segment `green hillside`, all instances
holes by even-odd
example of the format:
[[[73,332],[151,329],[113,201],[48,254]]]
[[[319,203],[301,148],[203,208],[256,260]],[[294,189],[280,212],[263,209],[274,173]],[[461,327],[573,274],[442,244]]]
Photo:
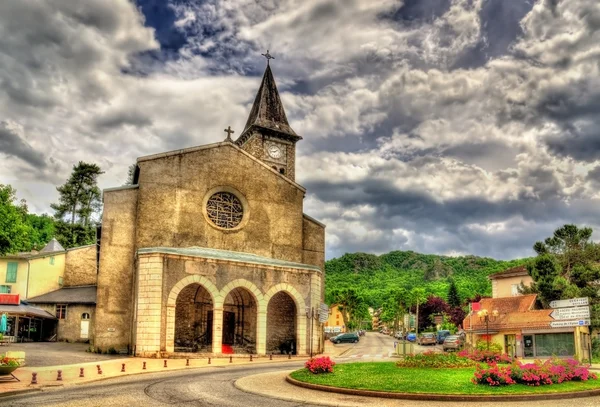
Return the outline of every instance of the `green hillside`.
[[[501,261],[473,256],[453,257],[420,254],[410,251],[393,251],[379,256],[363,253],[346,254],[341,257],[328,260],[325,265],[326,301],[331,304],[331,292],[336,289],[353,288],[362,293],[370,306],[377,307],[382,305],[390,291],[401,287],[409,291],[415,287],[424,288],[427,293],[446,298],[450,277],[456,282],[461,300],[480,294],[484,296],[491,296],[491,286],[488,275],[525,263],[528,259]]]

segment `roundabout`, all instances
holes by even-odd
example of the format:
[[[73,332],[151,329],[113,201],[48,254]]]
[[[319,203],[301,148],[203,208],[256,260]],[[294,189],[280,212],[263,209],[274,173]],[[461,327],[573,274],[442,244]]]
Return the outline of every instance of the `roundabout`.
[[[301,369],[290,373],[285,379],[290,384],[307,389],[351,395],[410,400],[463,401],[499,401],[550,400],[600,396],[600,381],[595,379],[580,381],[567,381],[557,384],[532,386],[523,384],[516,384],[501,386],[492,386],[472,383],[471,379],[475,372],[475,368],[414,368],[398,367],[393,363],[347,363],[335,366],[335,373],[313,374],[307,369]]]

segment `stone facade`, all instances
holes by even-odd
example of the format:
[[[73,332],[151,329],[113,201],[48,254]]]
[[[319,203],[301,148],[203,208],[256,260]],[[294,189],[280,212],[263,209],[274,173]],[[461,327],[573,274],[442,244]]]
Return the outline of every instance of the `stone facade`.
[[[66,251],[65,270],[63,286],[73,286],[96,285],[97,281],[97,249],[95,244],[91,245],[73,248]]]
[[[80,342],[94,342],[94,316],[95,306],[92,304],[67,304],[66,318],[58,320],[57,327],[57,341]],[[43,309],[53,315],[56,315],[56,304],[36,304],[36,307]],[[86,320],[88,325],[86,338],[81,331],[86,329],[81,324],[86,324]]]
[[[262,82],[269,80],[268,86],[262,86],[249,119],[252,128],[242,135],[243,141],[233,143],[229,141],[142,157],[137,160],[139,174],[137,185],[105,190],[98,284],[95,341],[99,348],[128,348],[139,356],[166,356],[175,352],[240,353],[294,352],[304,354],[322,349],[322,334],[318,324],[307,318],[307,309],[320,307],[324,296],[323,274],[325,254],[324,225],[303,214],[304,188],[295,183],[295,142],[301,139],[288,125],[268,67]],[[267,106],[261,104],[261,100],[277,101]],[[286,122],[273,122],[278,118]]]

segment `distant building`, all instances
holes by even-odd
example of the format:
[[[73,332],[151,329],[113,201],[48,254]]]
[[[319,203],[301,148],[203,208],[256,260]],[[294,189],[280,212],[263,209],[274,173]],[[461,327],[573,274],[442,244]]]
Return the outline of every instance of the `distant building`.
[[[479,340],[489,341],[501,345],[503,353],[523,358],[542,358],[555,356],[562,357],[576,357],[580,360],[589,359],[590,339],[590,332],[588,326],[562,327],[551,327],[551,323],[556,320],[551,316],[553,309],[536,309],[536,294],[522,295],[517,288],[522,284],[529,286],[533,281],[524,266],[518,266],[490,276],[493,289],[493,298],[482,298],[479,303],[474,303],[474,310],[463,320],[463,327],[467,335],[467,342],[473,345]],[[486,310],[490,317],[487,324],[478,316],[478,310]],[[497,316],[493,316],[493,311],[497,311]]]
[[[492,287],[492,298],[498,298],[522,295],[520,294],[519,289],[522,283],[525,287],[529,287],[533,281],[525,266],[517,266],[491,275],[488,277],[491,281]]]
[[[344,324],[342,313],[339,309],[339,304],[332,304],[329,308],[329,317],[327,321],[326,321],[324,325],[326,333],[339,333],[346,332],[346,328]]]
[[[67,310],[75,304],[66,301],[59,300],[54,303],[38,302],[39,298],[49,295],[53,298],[60,298],[56,295],[66,288],[79,285],[93,286],[95,303],[95,288],[97,273],[97,252],[96,245],[83,246],[66,250],[53,238],[41,251],[0,256],[0,312],[7,315],[8,329],[4,334],[11,341],[38,341],[51,340],[88,341],[91,336],[82,335],[84,322],[76,329],[65,330],[64,317],[75,313]],[[94,307],[88,308],[86,312],[90,318],[94,315]]]

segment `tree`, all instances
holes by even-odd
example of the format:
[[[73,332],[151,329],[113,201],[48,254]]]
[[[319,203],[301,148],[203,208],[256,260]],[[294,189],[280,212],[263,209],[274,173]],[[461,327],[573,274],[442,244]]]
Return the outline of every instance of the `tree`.
[[[47,214],[38,215],[34,214],[26,214],[26,221],[30,229],[29,241],[30,249],[40,250],[54,237],[56,232],[54,220]]]
[[[586,227],[580,228],[575,225],[568,224],[557,229],[552,236],[541,242],[536,242],[533,247],[538,256],[527,265],[527,269],[534,282],[529,289],[522,289],[523,292],[537,293],[538,299],[546,308],[551,301],[583,296],[592,298],[592,326],[600,326],[600,319],[598,318],[599,302],[596,283],[600,278],[600,267],[598,263],[600,259],[600,249],[599,245],[591,241],[592,229]]]
[[[24,200],[16,205],[16,191],[9,185],[0,184],[0,255],[27,250],[28,244],[29,228],[25,220],[27,212],[27,208]]]
[[[417,321],[416,326],[416,333],[418,334],[420,322],[419,313],[419,305],[423,303],[427,298],[426,292],[423,288],[418,287],[411,289],[409,296],[409,300],[411,304],[415,306],[416,310],[416,317]]]
[[[124,185],[134,185],[135,178],[135,174],[137,169],[137,165],[135,162],[128,167],[128,173],[126,181],[125,181]]]
[[[350,329],[355,326],[357,326],[361,318],[365,317],[365,311],[368,316],[368,306],[364,300],[363,296],[353,289],[343,289],[332,292],[332,299],[334,303],[338,305],[338,308],[342,315],[345,326]]]
[[[448,293],[448,305],[453,308],[460,307],[461,303],[460,297],[458,291],[456,284],[453,279],[450,282]]]
[[[424,329],[430,326],[434,325],[434,316],[439,315],[443,315],[448,314],[450,308],[448,304],[442,298],[435,296],[431,295],[426,299],[428,300],[421,305],[420,313],[418,319],[420,328]]]
[[[398,331],[401,320],[407,309],[407,292],[403,289],[396,289],[388,292],[387,298],[382,307],[382,311],[380,315],[380,320],[387,323],[392,323],[394,331]]]
[[[103,173],[98,165],[80,162],[73,167],[73,171],[66,183],[58,187],[59,197],[59,203],[51,205],[55,212],[54,216],[57,221],[57,239],[66,248],[80,245],[93,243],[93,238],[95,234],[94,215],[100,212],[101,202],[101,193],[97,184],[98,176]]]

